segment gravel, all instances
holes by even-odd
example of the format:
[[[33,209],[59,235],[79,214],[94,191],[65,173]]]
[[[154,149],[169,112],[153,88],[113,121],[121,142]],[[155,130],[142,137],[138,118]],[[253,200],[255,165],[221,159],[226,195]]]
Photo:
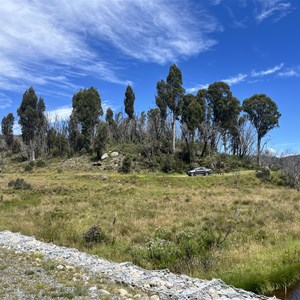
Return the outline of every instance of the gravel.
[[[165,270],[146,270],[134,265],[130,262],[116,263],[104,260],[96,256],[87,254],[71,248],[61,247],[51,244],[38,241],[34,238],[3,230],[0,234],[0,298],[7,299],[134,299],[148,300],[170,299],[185,299],[189,300],[204,299],[216,300],[271,299],[277,299],[262,296],[226,285],[221,279],[202,280],[184,275],[177,275]]]

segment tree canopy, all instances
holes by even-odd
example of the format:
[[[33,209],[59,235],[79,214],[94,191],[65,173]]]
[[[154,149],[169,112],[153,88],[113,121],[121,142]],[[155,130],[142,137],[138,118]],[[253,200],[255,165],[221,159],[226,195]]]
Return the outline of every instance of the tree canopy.
[[[243,110],[247,113],[250,120],[256,129],[258,142],[258,146],[257,150],[258,154],[258,163],[260,163],[260,153],[261,139],[272,129],[279,126],[279,119],[281,115],[275,102],[270,98],[264,94],[256,94],[251,97],[244,100],[243,105]]]
[[[129,84],[126,89],[124,103],[125,109],[125,113],[128,115],[129,119],[133,119],[134,113],[134,106],[135,96],[132,88]]]
[[[72,106],[73,108],[71,117],[74,129],[77,130],[79,124],[81,128],[81,133],[83,137],[84,142],[84,146],[87,151],[90,151],[92,145],[94,134],[94,129],[99,117],[103,115],[103,113],[100,96],[98,92],[93,86],[88,89],[82,89],[73,96],[72,101]]]
[[[5,141],[9,148],[12,146],[14,138],[13,133],[14,117],[12,113],[10,113],[5,117],[3,117],[1,124],[1,129],[2,133],[5,138]]]

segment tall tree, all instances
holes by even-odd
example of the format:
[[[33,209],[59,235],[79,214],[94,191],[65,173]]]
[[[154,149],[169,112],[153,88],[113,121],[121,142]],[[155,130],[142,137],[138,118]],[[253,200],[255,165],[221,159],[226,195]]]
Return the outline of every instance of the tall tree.
[[[47,119],[45,115],[46,108],[44,100],[42,97],[40,97],[37,103],[37,125],[36,123],[37,128],[36,132],[37,146],[37,150],[41,153],[45,153],[46,151],[46,141],[47,123]]]
[[[36,125],[38,121],[37,106],[38,98],[33,88],[34,87],[30,87],[23,95],[22,101],[20,106],[17,111],[19,118],[19,124],[21,125],[22,137],[23,140],[26,145],[28,145],[34,141],[36,130]]]
[[[109,132],[108,129],[108,125],[106,122],[100,121],[96,128],[96,135],[94,145],[94,149],[97,155],[97,159],[100,159],[107,143],[108,139]]]
[[[129,84],[126,89],[124,103],[125,108],[125,112],[128,116],[130,120],[133,119],[134,115],[134,106],[135,96],[133,90]]]
[[[202,107],[195,96],[191,94],[186,94],[183,98],[181,109],[181,122],[186,124],[193,137],[195,133],[195,131],[200,125],[204,120],[204,111]]]
[[[11,149],[14,139],[13,133],[14,117],[12,113],[10,113],[5,117],[3,117],[1,124],[1,130],[3,135],[5,139],[5,141],[9,149]]]
[[[110,125],[112,125],[114,120],[113,119],[114,114],[112,109],[109,107],[106,112],[105,118],[106,122]]]
[[[83,137],[84,147],[88,152],[92,151],[95,132],[95,126],[103,112],[101,104],[101,100],[100,96],[98,92],[93,86],[88,89],[82,89],[72,97],[72,105],[73,109],[72,111],[71,118],[72,122],[76,122],[77,121],[81,128],[81,133]],[[75,129],[79,127],[74,123],[73,126]]]
[[[223,139],[225,153],[227,151],[226,142],[226,137],[231,128],[236,124],[239,115],[241,110],[240,104],[238,99],[232,96],[229,85],[223,82],[215,82],[208,87],[207,96],[210,113],[209,113],[213,123],[216,125],[220,126]]]
[[[176,128],[176,121],[177,119],[180,115],[180,105],[185,91],[183,87],[182,86],[182,74],[180,69],[174,64],[170,67],[169,73],[167,77],[167,87],[166,85],[167,96],[166,98],[168,107],[172,113],[172,148],[173,154],[175,151]]]
[[[166,84],[164,80],[161,80],[157,82],[156,90],[157,88],[157,94],[155,98],[157,107],[159,108],[160,112],[161,128],[163,132],[164,130],[165,124],[167,116],[167,107],[168,109],[167,102],[167,95]]]
[[[181,108],[182,112],[181,113],[181,123],[183,124],[182,131],[184,135],[188,151],[190,162],[193,162],[194,158],[194,142],[195,132],[197,128],[200,128],[200,124],[204,121],[204,113],[203,109],[195,96],[191,94],[188,94],[183,97]]]
[[[279,126],[279,119],[281,115],[275,102],[270,98],[264,94],[256,94],[251,97],[244,100],[243,105],[243,109],[249,116],[250,121],[254,126],[256,130],[257,134],[257,163],[260,164],[261,141],[264,136],[272,129]]]
[[[31,86],[23,95],[22,101],[20,106],[17,111],[19,118],[19,124],[21,125],[22,137],[23,141],[27,147],[29,151],[29,156],[31,160],[35,160],[35,153],[39,146],[37,142],[40,131],[40,126],[43,126],[46,120],[45,115],[45,106],[44,101],[41,97],[39,101],[34,90]],[[42,133],[45,134],[45,131]]]

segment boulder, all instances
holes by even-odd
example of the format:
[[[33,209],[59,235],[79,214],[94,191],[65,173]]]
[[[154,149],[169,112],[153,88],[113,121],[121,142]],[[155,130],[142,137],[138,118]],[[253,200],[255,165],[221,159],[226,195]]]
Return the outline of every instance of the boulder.
[[[111,157],[116,157],[120,154],[117,152],[113,152],[109,155],[111,155]]]
[[[108,158],[108,154],[106,153],[101,156],[101,160],[104,160]]]

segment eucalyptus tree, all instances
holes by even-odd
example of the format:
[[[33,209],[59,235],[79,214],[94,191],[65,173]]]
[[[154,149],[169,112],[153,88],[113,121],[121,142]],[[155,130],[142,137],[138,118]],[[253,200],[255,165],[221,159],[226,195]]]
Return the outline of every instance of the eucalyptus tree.
[[[100,159],[102,155],[108,140],[109,136],[109,131],[107,122],[101,121],[97,124],[96,128],[96,132],[94,144],[94,151],[95,151],[97,155],[97,159]]]
[[[272,129],[279,126],[279,119],[281,115],[275,102],[269,97],[264,94],[256,94],[251,97],[244,100],[243,105],[243,109],[248,115],[251,122],[254,126],[256,130],[257,134],[257,163],[260,164],[261,141],[264,136]]]
[[[173,153],[175,152],[176,130],[176,121],[178,117],[179,117],[181,113],[180,110],[181,102],[183,98],[185,91],[183,87],[182,86],[182,74],[180,69],[174,64],[170,67],[169,73],[167,77],[166,92],[167,93],[166,98],[167,105],[170,110],[172,114],[172,149]]]
[[[194,147],[195,131],[200,128],[200,124],[204,121],[204,112],[203,108],[197,100],[197,97],[192,94],[188,94],[183,97],[181,108],[181,123],[183,124],[182,129],[185,139],[191,163],[194,157]]]
[[[36,145],[40,134],[44,135],[45,133],[44,127],[46,123],[45,110],[45,106],[43,98],[38,99],[34,90],[31,86],[23,95],[22,101],[20,106],[17,111],[19,118],[19,123],[21,126],[22,138],[29,151],[29,157],[31,160],[35,160],[35,154],[36,150],[39,145]]]
[[[161,127],[161,131],[164,132],[167,115],[167,107],[168,109],[167,101],[167,97],[166,82],[163,80],[159,80],[161,81],[158,81],[156,86],[157,92],[156,97],[155,95],[156,104],[159,109],[160,113]],[[157,137],[160,138],[160,136]]]
[[[81,89],[80,91],[73,95],[72,102],[72,106],[73,108],[70,120],[71,120],[73,133],[75,135],[82,134],[83,142],[83,146],[89,153],[93,149],[93,145],[95,132],[95,127],[98,121],[99,121],[99,117],[103,115],[103,113],[100,96],[98,92],[93,86],[88,89]]]
[[[225,154],[227,150],[227,135],[230,130],[236,123],[241,110],[240,103],[238,99],[232,96],[229,85],[223,82],[215,82],[209,86],[207,93],[208,106],[209,106],[208,118],[210,118],[213,124],[219,126],[222,134]]]
[[[125,112],[130,120],[133,119],[134,115],[134,107],[135,95],[131,86],[129,84],[126,89],[125,96],[124,100]]]
[[[10,113],[5,117],[3,117],[1,124],[1,130],[8,148],[11,150],[14,139],[13,133],[14,117],[12,113]]]
[[[36,123],[37,128],[36,135],[37,149],[39,153],[39,154],[47,152],[46,151],[46,144],[47,124],[47,119],[45,115],[46,108],[44,100],[41,96],[37,103],[37,125]]]
[[[134,141],[136,136],[136,121],[134,113],[134,107],[135,95],[131,86],[129,85],[128,85],[125,92],[124,104],[125,108],[125,112],[128,116],[128,118],[124,120],[125,124],[124,128],[125,134],[125,140]]]

